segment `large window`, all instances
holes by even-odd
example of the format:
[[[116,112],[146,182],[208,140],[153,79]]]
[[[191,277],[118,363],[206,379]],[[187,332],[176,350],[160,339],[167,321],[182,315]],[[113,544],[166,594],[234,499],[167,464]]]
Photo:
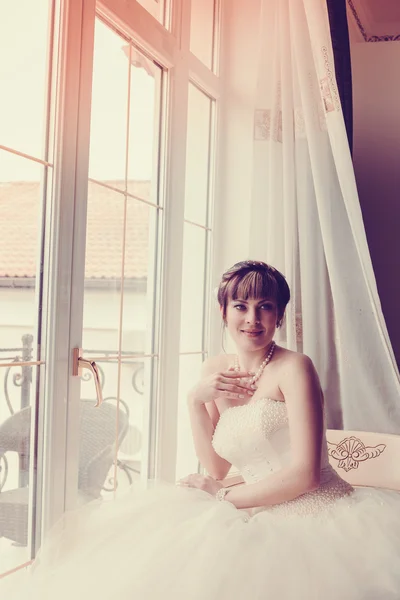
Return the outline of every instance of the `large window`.
[[[211,230],[210,225],[213,142],[214,136],[214,113],[213,100],[190,82],[188,93],[187,144],[186,151],[186,173],[183,250],[182,293],[180,351],[179,386],[178,453],[176,474],[178,479],[188,473],[198,471],[198,463],[193,446],[187,408],[187,393],[199,377],[202,363],[207,353],[207,319],[210,291],[208,283],[210,272],[210,242]]]
[[[35,545],[38,496],[34,493],[38,465],[37,442],[39,402],[39,386],[44,374],[44,355],[41,347],[43,331],[42,324],[43,295],[42,274],[45,267],[44,255],[46,232],[46,203],[50,201],[51,179],[53,166],[49,149],[51,138],[48,133],[50,122],[48,91],[52,75],[49,64],[51,2],[34,3],[29,0],[23,0],[17,4],[0,1],[0,36],[1,40],[0,75],[1,92],[0,97],[0,399],[0,574],[30,560],[31,548]]]
[[[103,401],[109,405],[107,418],[96,418],[100,413],[89,408],[96,400],[92,374],[88,374],[81,386],[81,402],[87,413],[90,427],[85,419],[81,419],[80,464],[90,461],[91,437],[102,438],[104,447],[113,442],[113,454],[109,454],[107,482],[97,482],[103,495],[131,482],[142,474],[147,477],[146,450],[150,436],[149,407],[152,401],[152,391],[158,363],[158,348],[155,342],[156,289],[159,285],[158,261],[163,219],[163,208],[160,202],[159,186],[161,131],[163,127],[162,96],[163,70],[136,47],[132,39],[127,39],[96,18],[94,46],[88,197],[87,204],[86,249],[83,323],[83,355],[96,361],[100,373]],[[82,484],[78,478],[78,493],[82,494]],[[86,493],[92,489],[88,483]]]
[[[45,531],[65,510],[97,497],[108,497],[137,479],[164,476],[171,481],[198,467],[191,440],[186,403],[187,390],[195,383],[208,350],[214,163],[220,82],[217,76],[219,2],[191,0],[132,0],[125,2],[87,0],[38,2],[24,0],[17,5],[0,0],[0,34],[2,41],[0,70],[0,360],[0,576],[20,569],[35,556]]]

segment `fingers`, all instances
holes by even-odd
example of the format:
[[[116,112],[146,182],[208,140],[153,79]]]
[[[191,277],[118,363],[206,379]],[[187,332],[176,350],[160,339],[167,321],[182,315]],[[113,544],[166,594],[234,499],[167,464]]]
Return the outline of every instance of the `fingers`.
[[[244,371],[238,371],[228,370],[230,371],[221,372],[221,376],[229,378],[242,378],[249,377],[253,376],[248,372]]]
[[[242,399],[248,398],[248,399],[252,397],[253,393],[246,394],[229,392],[230,391],[221,391],[220,396],[229,399],[235,400],[239,399],[244,400]]]
[[[247,373],[241,372],[235,373],[235,376],[233,377],[228,373],[223,372],[218,376],[218,381],[222,384],[232,384],[238,386],[242,389],[247,390],[252,389],[256,389],[256,386],[252,382],[252,376]]]
[[[186,483],[186,484],[194,481],[201,477],[203,477],[202,475],[195,473],[191,474],[190,474],[184,477],[179,480],[180,483]]]
[[[227,393],[232,395],[235,397],[243,398],[247,396],[251,396],[254,394],[254,390],[249,388],[245,386],[234,385],[230,384],[220,384],[219,389],[226,394]]]
[[[182,486],[189,486],[190,484],[190,476],[188,476],[181,478],[178,482],[177,480],[177,485]]]
[[[237,381],[227,378],[221,377],[217,385],[218,389],[230,389],[236,392],[240,392],[252,390],[256,390],[256,386],[249,381],[242,382],[241,380]]]
[[[177,483],[177,485],[185,487],[191,487],[200,489],[204,489],[210,479],[210,477],[199,474],[192,474],[180,479]]]

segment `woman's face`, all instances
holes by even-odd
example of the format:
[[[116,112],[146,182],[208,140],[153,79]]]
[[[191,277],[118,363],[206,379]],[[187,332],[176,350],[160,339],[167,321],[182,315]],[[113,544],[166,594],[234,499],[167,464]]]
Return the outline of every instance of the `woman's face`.
[[[276,328],[278,317],[277,305],[276,301],[268,298],[260,299],[255,299],[249,298],[246,300],[238,299],[228,301],[226,313],[227,328],[235,343],[244,351],[252,351],[261,349],[265,347],[272,341]]]

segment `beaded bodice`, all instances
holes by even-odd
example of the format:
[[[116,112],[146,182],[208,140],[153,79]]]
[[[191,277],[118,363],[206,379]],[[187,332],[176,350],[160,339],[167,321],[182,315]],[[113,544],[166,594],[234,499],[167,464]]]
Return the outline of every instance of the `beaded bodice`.
[[[216,452],[239,470],[245,482],[251,484],[266,478],[272,473],[278,471],[291,461],[291,451],[287,410],[285,402],[264,398],[259,400],[229,408],[223,412],[216,427],[213,438],[213,445]],[[329,463],[326,439],[324,432],[321,454],[320,484],[318,488],[283,503],[253,509],[252,514],[266,510],[282,515],[286,518],[291,515],[314,516],[321,514],[335,502],[351,495],[353,488],[339,476]]]
[[[290,461],[291,455],[287,409],[285,403],[266,398],[262,398],[254,402],[229,408],[222,413],[214,433],[213,444],[215,451],[222,457],[234,465],[240,472],[244,480],[249,483],[261,480],[271,473],[280,469]],[[321,475],[330,470],[326,442],[324,437],[321,460]]]

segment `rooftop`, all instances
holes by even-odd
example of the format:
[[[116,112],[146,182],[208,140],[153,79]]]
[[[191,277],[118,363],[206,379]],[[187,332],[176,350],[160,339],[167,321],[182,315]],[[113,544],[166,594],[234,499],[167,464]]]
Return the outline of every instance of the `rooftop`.
[[[0,184],[0,220],[2,232],[0,239],[0,278],[34,278],[37,272],[37,262],[41,235],[40,224],[41,214],[40,182],[10,182]],[[102,185],[89,183],[88,196],[88,209],[85,278],[90,279],[119,279],[121,275],[123,231],[124,223],[124,195]],[[157,210],[144,203],[128,196],[125,253],[125,278],[141,279],[147,277],[147,259],[150,212]],[[128,185],[129,193],[149,201],[151,181],[130,181]],[[113,188],[123,189],[123,183],[119,181],[103,182]]]

